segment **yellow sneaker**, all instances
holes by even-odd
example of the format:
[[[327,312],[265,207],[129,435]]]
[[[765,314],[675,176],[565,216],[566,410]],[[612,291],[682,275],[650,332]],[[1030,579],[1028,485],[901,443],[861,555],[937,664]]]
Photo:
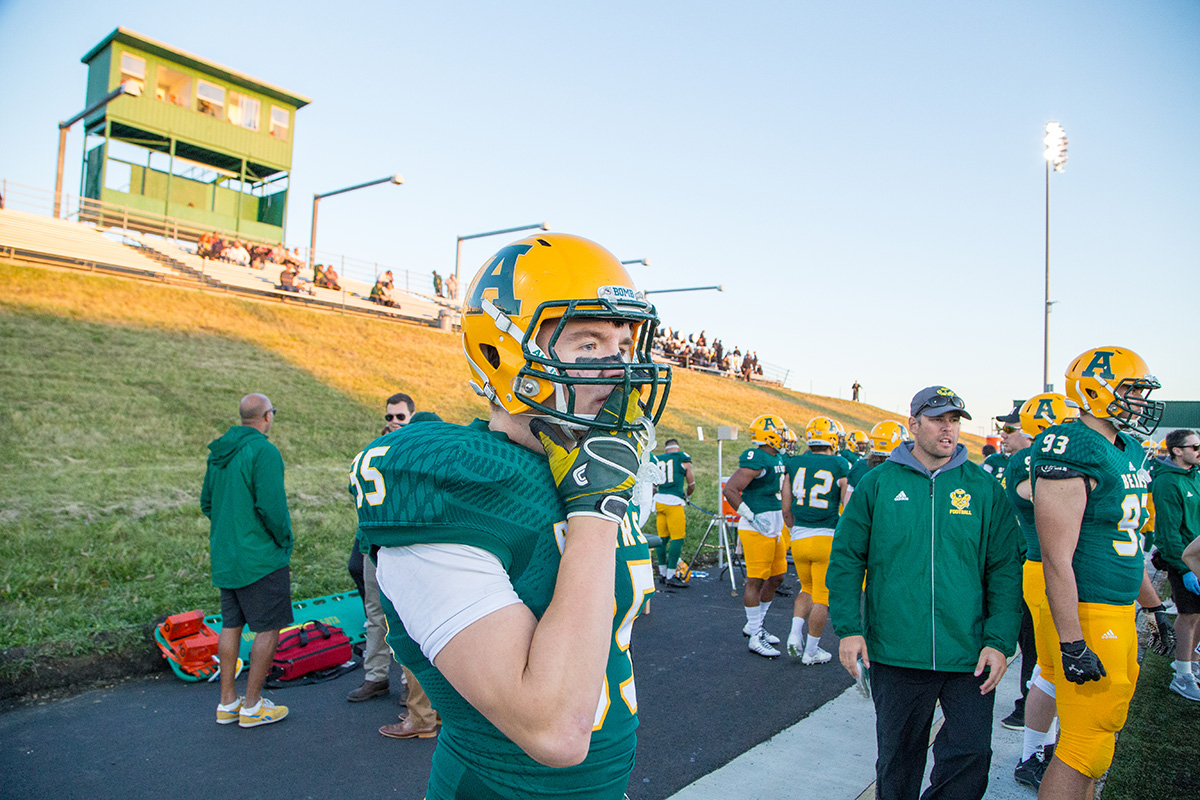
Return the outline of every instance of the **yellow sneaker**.
[[[234,723],[239,721],[243,697],[238,697],[235,701],[227,705],[220,704],[217,706],[216,719],[217,724],[224,725]]]
[[[239,721],[239,728],[249,728],[273,723],[283,720],[288,714],[288,707],[281,705],[277,705],[265,697],[260,699],[259,706],[251,714],[244,705],[240,710]]]

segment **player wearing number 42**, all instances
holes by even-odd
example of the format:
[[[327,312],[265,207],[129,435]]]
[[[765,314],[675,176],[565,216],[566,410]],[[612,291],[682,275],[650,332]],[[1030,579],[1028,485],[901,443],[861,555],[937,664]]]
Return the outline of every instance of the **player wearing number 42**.
[[[414,425],[371,443],[357,462],[360,534],[377,552],[377,575],[389,620],[388,640],[397,658],[416,674],[444,721],[425,794],[428,800],[568,796],[593,800],[621,800],[634,762],[637,699],[629,648],[632,623],[655,587],[647,542],[628,517],[638,484],[652,479],[653,422],[662,414],[671,370],[650,360],[656,314],[613,255],[588,239],[546,232],[503,248],[483,266],[464,296],[463,343],[478,393],[489,400],[490,417],[465,426],[436,422]]]
[[[1111,764],[1117,731],[1123,726],[1138,675],[1134,600],[1154,615],[1163,641],[1174,639],[1162,605],[1148,578],[1137,537],[1145,512],[1148,472],[1144,466],[1144,450],[1128,431],[1149,435],[1160,420],[1164,404],[1149,399],[1150,392],[1160,386],[1143,359],[1129,348],[1105,347],[1088,350],[1073,360],[1066,372],[1066,396],[1082,409],[1079,421],[1046,428],[1031,444],[1030,474],[1035,521],[1041,552],[1047,601],[1060,644],[1054,656],[1053,688],[1062,732],[1041,783],[1040,796],[1081,800],[1093,796],[1093,783]]]

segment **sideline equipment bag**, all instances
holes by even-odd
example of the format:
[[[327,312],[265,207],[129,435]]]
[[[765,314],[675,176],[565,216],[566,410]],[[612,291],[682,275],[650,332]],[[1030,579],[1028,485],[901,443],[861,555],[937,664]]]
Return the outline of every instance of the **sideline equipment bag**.
[[[269,673],[270,679],[278,681],[289,681],[316,671],[338,666],[353,659],[351,642],[341,628],[313,620],[283,629],[280,634],[279,643]]]

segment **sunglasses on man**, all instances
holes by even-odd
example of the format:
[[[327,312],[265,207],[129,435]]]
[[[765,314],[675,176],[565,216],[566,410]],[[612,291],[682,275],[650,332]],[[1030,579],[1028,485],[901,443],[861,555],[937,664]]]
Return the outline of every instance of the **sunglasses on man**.
[[[403,413],[391,414],[389,413],[384,415],[387,422],[395,421],[402,422],[406,420],[407,414]]]

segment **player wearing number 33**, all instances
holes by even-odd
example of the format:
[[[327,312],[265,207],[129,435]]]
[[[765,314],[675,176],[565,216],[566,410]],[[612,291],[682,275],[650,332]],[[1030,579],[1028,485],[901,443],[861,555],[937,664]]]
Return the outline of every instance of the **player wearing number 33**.
[[[388,640],[397,658],[416,674],[444,721],[425,794],[428,799],[550,797],[621,799],[634,763],[637,700],[629,649],[631,624],[655,587],[647,543],[628,518],[636,483],[652,479],[653,423],[662,413],[670,383],[670,368],[652,363],[650,352],[657,315],[614,256],[588,239],[546,232],[503,248],[484,265],[465,294],[463,344],[477,391],[490,403],[490,418],[464,426],[432,422],[403,429],[373,442],[355,462],[360,530],[375,554],[390,629]]]
[[[1138,674],[1134,600],[1156,614],[1162,635],[1169,639],[1173,634],[1147,576],[1137,535],[1144,516],[1148,477],[1142,447],[1127,431],[1150,435],[1162,416],[1163,403],[1149,400],[1149,393],[1160,386],[1141,357],[1125,347],[1104,347],[1088,350],[1072,361],[1066,373],[1066,396],[1082,408],[1079,422],[1052,426],[1038,435],[1030,446],[1034,515],[1041,551],[1047,601],[1061,647],[1054,656],[1054,687],[1061,731],[1057,747],[1040,785],[1040,798],[1091,798],[1094,780],[1106,771],[1114,753],[1115,733],[1123,726]]]

